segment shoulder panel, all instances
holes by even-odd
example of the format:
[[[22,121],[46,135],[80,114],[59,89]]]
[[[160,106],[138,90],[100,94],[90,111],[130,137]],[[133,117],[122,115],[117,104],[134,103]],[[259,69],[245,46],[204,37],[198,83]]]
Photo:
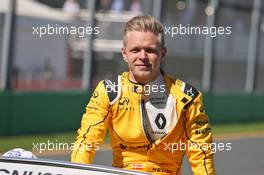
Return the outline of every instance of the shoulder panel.
[[[119,98],[121,93],[120,80],[121,77],[120,76],[116,76],[108,79],[103,80],[103,83],[109,99],[111,105]]]
[[[196,88],[191,85],[187,83],[184,83],[184,87],[183,92],[189,96],[193,98],[191,99],[194,99],[198,96],[199,92]]]
[[[181,91],[187,95],[191,97],[193,98],[191,99],[193,99],[197,98],[195,97],[198,96],[199,92],[195,87],[189,84],[178,79],[176,80],[176,84],[179,88],[180,86]]]

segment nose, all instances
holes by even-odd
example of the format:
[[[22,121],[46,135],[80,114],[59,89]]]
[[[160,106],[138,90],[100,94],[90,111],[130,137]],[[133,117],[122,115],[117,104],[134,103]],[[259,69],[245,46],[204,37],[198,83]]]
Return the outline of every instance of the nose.
[[[139,53],[139,59],[147,59],[147,51],[146,53],[145,49],[141,49]]]

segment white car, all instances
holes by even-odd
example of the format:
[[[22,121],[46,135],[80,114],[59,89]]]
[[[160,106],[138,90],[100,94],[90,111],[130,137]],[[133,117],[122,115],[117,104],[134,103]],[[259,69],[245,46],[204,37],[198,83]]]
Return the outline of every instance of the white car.
[[[6,157],[0,157],[0,175],[111,175],[115,174],[132,175],[143,175],[147,173],[143,173],[134,171],[130,171],[118,168],[109,167],[96,165],[88,165],[73,163],[62,161],[51,160],[45,159],[32,159],[26,158]]]

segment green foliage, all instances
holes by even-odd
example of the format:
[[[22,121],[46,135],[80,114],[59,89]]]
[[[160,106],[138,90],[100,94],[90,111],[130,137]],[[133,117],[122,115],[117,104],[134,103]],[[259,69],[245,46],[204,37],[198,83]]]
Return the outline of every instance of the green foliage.
[[[218,134],[235,133],[251,132],[260,131],[264,131],[264,122],[253,122],[251,123],[233,124],[228,124],[214,125],[212,126],[212,130],[214,134]]]

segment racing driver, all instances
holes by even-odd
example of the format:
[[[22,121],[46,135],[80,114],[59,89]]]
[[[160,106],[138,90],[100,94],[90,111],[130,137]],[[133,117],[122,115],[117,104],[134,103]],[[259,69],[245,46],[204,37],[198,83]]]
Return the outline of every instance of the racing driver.
[[[122,55],[124,60],[128,65],[128,72],[125,72],[118,76],[100,81],[93,93],[82,119],[75,143],[75,148],[72,153],[71,158],[72,162],[85,163],[92,163],[97,146],[104,141],[106,132],[108,129],[113,155],[113,160],[112,165],[115,167],[152,173],[153,174],[181,174],[181,170],[184,154],[186,153],[194,175],[208,175],[216,174],[213,161],[213,152],[211,147],[212,141],[212,136],[211,131],[202,101],[202,94],[196,88],[185,82],[178,79],[172,78],[161,69],[161,64],[164,60],[166,53],[166,49],[164,39],[164,29],[161,23],[151,16],[136,16],[126,23],[124,30],[123,39]],[[86,146],[91,144],[95,147]]]

